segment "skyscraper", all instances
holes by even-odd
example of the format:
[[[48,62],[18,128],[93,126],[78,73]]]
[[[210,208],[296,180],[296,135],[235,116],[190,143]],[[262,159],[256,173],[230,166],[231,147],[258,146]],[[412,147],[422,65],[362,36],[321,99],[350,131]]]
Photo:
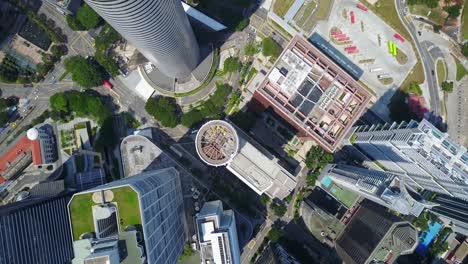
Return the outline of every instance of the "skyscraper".
[[[426,202],[417,194],[406,188],[405,184],[407,176],[380,171],[375,171],[353,166],[338,164],[328,164],[322,171],[323,177],[328,177],[338,184],[372,201],[405,215],[411,214],[418,217],[425,208],[429,208],[435,205]]]
[[[69,224],[67,222],[67,206],[70,196],[61,195],[53,198],[34,198],[25,200],[0,207],[0,264],[44,263],[53,264],[60,264],[67,263],[73,257],[72,242]]]
[[[192,29],[181,3],[180,0],[85,0],[93,9],[111,25],[126,39],[131,43],[151,62],[162,72],[169,77],[182,78],[190,75],[190,74],[198,64],[200,59],[200,54],[199,47]]]
[[[209,263],[220,264],[225,263],[240,264],[240,253],[235,219],[234,210],[229,210],[223,211],[223,207],[222,202],[218,200],[205,203],[200,212],[196,216],[196,221],[198,241],[202,263]]]
[[[344,263],[351,264],[384,263],[393,263],[398,256],[412,253],[416,249],[418,238],[418,234],[415,228],[408,222],[402,220],[386,211],[386,209],[376,204],[369,201],[364,201],[354,214],[344,230],[337,239],[335,247],[338,254],[342,259]]]
[[[86,263],[103,259],[120,259],[118,263],[143,263],[145,258],[149,264],[156,263],[176,263],[183,249],[186,237],[184,232],[185,222],[182,193],[178,172],[173,167],[144,173],[109,183],[74,195],[69,204],[70,221],[74,241],[75,257],[72,263]],[[122,240],[126,246],[124,252],[118,244],[122,244]],[[127,254],[119,254],[123,252]]]
[[[458,144],[446,134],[436,128],[425,119],[419,123],[415,121],[398,123],[357,127],[349,141],[371,159],[375,161],[383,170],[408,175],[406,183],[416,189],[424,189],[468,200],[468,153],[466,148]]]

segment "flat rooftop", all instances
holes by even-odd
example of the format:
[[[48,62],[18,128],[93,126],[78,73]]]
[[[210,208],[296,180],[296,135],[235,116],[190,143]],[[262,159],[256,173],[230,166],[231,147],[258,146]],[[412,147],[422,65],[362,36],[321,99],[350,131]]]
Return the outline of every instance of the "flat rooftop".
[[[155,159],[159,157],[162,153],[162,150],[155,145],[152,141],[147,138],[143,136],[137,135],[130,135],[123,139],[121,143],[121,152],[122,162],[124,177],[132,176],[140,173],[148,169]]]
[[[265,149],[255,145],[249,141],[249,136],[239,129],[238,130],[239,150],[230,163],[228,163],[227,168],[241,180],[260,195],[264,193],[273,198],[284,199],[293,191],[297,183],[295,177],[283,167],[279,164],[279,160]]]
[[[101,204],[101,191],[92,191],[75,194],[70,201],[68,207],[74,241],[79,240],[81,235],[85,233],[95,232],[92,206]],[[127,225],[141,225],[142,221],[139,208],[140,208],[138,194],[129,186],[105,189],[105,203],[114,203],[117,207],[119,219],[119,233],[123,231]]]
[[[210,165],[215,166],[220,166],[225,165],[232,160],[234,156],[237,153],[239,145],[239,140],[235,129],[227,122],[219,120],[213,120],[203,125],[198,131],[196,139],[196,149],[201,159]]]
[[[333,152],[338,146],[343,138],[366,108],[372,95],[358,83],[347,73],[318,49],[301,36],[296,36],[291,42],[279,58],[255,93],[253,98],[265,109],[270,107],[299,131],[300,136],[311,138],[328,151]]]

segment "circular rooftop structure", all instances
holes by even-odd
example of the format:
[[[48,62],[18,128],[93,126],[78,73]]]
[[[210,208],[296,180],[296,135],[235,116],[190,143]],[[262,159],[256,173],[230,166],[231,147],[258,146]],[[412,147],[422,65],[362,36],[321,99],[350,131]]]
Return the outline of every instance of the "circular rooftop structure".
[[[208,122],[201,127],[198,132],[195,140],[197,153],[204,162],[212,166],[223,166],[230,162],[237,153],[239,146],[239,140],[236,131],[227,121],[215,120]]]
[[[27,131],[27,138],[32,141],[37,140],[39,136],[39,133],[37,129],[36,128],[32,128]]]

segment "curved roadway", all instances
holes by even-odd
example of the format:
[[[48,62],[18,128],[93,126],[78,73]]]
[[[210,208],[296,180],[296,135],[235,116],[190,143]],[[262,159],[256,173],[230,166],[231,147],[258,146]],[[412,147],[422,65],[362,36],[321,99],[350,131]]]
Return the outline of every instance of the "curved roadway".
[[[398,15],[401,21],[408,31],[412,38],[416,46],[420,58],[423,65],[425,77],[425,81],[429,87],[431,111],[432,110],[435,116],[439,116],[439,94],[437,80],[435,74],[435,63],[432,59],[427,49],[423,48],[417,37],[417,31],[413,23],[409,23],[405,18],[407,8],[406,4],[404,0],[395,0],[396,7]]]

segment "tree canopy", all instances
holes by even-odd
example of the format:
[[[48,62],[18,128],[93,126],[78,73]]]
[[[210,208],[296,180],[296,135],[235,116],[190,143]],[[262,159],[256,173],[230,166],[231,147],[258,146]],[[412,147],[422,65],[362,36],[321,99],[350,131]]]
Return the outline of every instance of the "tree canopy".
[[[90,88],[95,87],[101,85],[104,77],[97,64],[93,62],[80,56],[75,56],[69,58],[65,60],[64,64],[67,71],[71,72],[72,76],[72,80],[74,81],[84,88]]]
[[[268,37],[266,38],[264,38],[262,42],[262,53],[263,55],[268,57],[269,56],[277,57],[281,54],[282,50],[281,46],[275,41],[272,38]]]
[[[256,42],[252,41],[251,41],[247,43],[244,48],[244,51],[247,56],[253,56],[259,52],[259,49]]]
[[[237,72],[240,69],[241,65],[241,64],[238,58],[236,57],[228,57],[224,62],[224,69],[223,67],[224,72],[229,73]]]
[[[333,161],[333,155],[327,152],[322,148],[318,146],[313,146],[309,151],[307,154],[306,158],[305,163],[307,167],[308,168],[312,170],[322,169],[324,166]]]
[[[461,11],[462,5],[458,4],[456,4],[445,8],[448,14],[448,17],[451,18],[456,18],[460,15]]]
[[[277,242],[284,236],[285,232],[281,229],[277,227],[273,226],[269,232],[268,231],[267,237],[271,242],[275,243]]]
[[[239,32],[241,31],[248,26],[249,22],[249,19],[247,18],[243,18],[242,21],[241,19],[237,25],[236,24],[235,31]]]
[[[444,81],[441,86],[441,89],[446,92],[450,93],[452,92],[454,87],[454,83],[453,82],[445,81]]]
[[[163,126],[168,127],[173,127],[177,126],[178,122],[177,109],[175,101],[171,98],[163,97],[159,97],[157,98],[150,98],[146,103],[145,108],[148,113],[153,116],[156,120],[160,121]]]
[[[102,20],[100,16],[89,6],[87,4],[83,4],[78,10],[76,14],[77,21],[82,25],[84,29],[89,30],[95,28],[99,25]]]

